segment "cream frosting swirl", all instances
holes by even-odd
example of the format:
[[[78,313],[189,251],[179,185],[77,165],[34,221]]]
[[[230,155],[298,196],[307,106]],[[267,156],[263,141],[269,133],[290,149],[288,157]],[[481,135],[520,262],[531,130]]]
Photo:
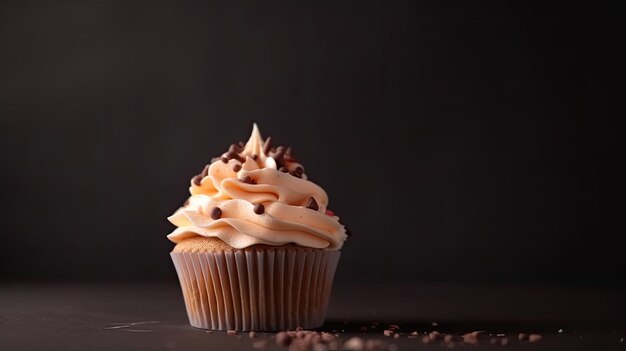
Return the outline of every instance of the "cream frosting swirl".
[[[189,190],[191,195],[186,204],[167,219],[178,228],[167,236],[172,241],[176,243],[193,236],[217,237],[232,247],[239,249],[257,244],[280,245],[291,243],[306,247],[337,250],[341,248],[347,237],[345,227],[339,222],[339,218],[327,210],[328,196],[322,188],[308,180],[302,165],[296,162],[289,149],[283,147],[271,148],[269,140],[263,140],[256,124],[254,124],[252,133],[246,145],[232,144],[228,152],[205,167],[202,173],[192,178]],[[211,215],[216,207],[220,209],[221,215],[217,217]],[[255,204],[261,204],[263,209],[260,214],[255,211]]]

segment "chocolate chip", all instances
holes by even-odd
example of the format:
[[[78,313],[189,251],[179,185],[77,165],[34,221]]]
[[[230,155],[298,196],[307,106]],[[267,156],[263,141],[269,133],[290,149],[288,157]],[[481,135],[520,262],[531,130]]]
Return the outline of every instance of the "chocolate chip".
[[[290,172],[289,171],[289,169],[288,168],[283,166],[284,167],[280,167],[279,170],[280,171],[286,173]]]
[[[210,215],[212,219],[217,220],[221,218],[222,214],[222,210],[218,207],[214,207],[211,211]]]
[[[302,177],[304,171],[302,167],[301,166],[297,166],[291,173],[292,175],[297,177],[300,178]]]
[[[254,205],[254,212],[259,215],[264,213],[265,210],[264,205],[263,205],[259,203]]]
[[[237,153],[233,151],[230,151],[224,155],[227,159],[235,159],[241,161],[239,162],[244,162],[245,160]]]
[[[285,156],[284,152],[284,148],[283,146],[279,146],[277,149],[277,151],[271,155],[274,159],[275,160],[278,167],[280,167],[284,166],[285,162],[284,160]]]
[[[232,152],[239,153],[244,150],[243,149],[242,147],[236,144],[231,144],[229,148],[229,152]]]
[[[317,211],[319,208],[318,204],[317,203],[313,197],[310,197],[307,202],[306,207],[307,208]]]
[[[246,176],[243,178],[239,180],[241,181],[248,184],[256,184],[256,183],[250,176]]]
[[[224,164],[228,163],[229,159],[223,156],[220,158],[221,162],[226,163]]]
[[[202,178],[203,177],[204,177],[208,175],[209,167],[211,165],[206,165],[200,174]]]
[[[232,169],[235,172],[239,172],[241,170],[242,166],[239,164],[235,164]]]
[[[264,154],[269,155],[269,152],[271,148],[271,137],[268,137],[265,141],[263,148],[263,150]]]
[[[201,179],[202,179],[201,175],[195,175],[192,179],[193,184],[197,185],[195,186],[200,186],[201,184]]]

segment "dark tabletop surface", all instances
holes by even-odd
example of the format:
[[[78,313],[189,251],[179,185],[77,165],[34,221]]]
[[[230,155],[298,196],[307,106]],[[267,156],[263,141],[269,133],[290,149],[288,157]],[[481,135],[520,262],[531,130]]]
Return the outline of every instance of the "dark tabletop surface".
[[[350,338],[357,337],[366,345],[373,345],[382,350],[411,350],[479,347],[489,349],[542,350],[593,350],[626,349],[626,290],[617,288],[562,287],[517,285],[403,284],[359,284],[337,283],[334,288],[325,326],[319,329],[340,335],[333,345],[318,346],[316,350],[350,347],[359,350],[359,343],[343,344]],[[289,350],[276,344],[275,334],[258,332],[254,339],[246,333],[230,335],[224,332],[208,332],[192,328],[188,325],[180,291],[176,284],[25,284],[1,283],[0,288],[0,350]],[[445,344],[441,341],[424,343],[423,334],[434,330],[455,335],[454,344]],[[463,333],[481,331],[477,346],[465,343],[459,338]],[[518,341],[519,333],[535,333],[543,336],[538,342]],[[384,336],[383,331],[390,324],[398,324],[400,338]],[[505,349],[500,342],[505,338],[509,341]],[[410,337],[415,330],[420,336]]]

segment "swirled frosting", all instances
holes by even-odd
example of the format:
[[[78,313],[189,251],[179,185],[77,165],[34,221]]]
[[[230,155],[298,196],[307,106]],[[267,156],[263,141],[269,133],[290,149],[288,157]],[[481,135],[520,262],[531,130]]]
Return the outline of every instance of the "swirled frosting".
[[[202,172],[192,178],[189,190],[191,195],[183,206],[167,219],[177,227],[167,238],[176,243],[193,236],[216,237],[238,250],[256,244],[281,245],[292,243],[302,246],[321,249],[340,249],[347,237],[345,228],[331,211],[327,210],[328,200],[326,192],[320,187],[307,179],[303,166],[295,161],[290,149],[282,146],[272,148],[270,138],[263,140],[256,123],[248,142],[231,145],[228,151],[205,167]]]

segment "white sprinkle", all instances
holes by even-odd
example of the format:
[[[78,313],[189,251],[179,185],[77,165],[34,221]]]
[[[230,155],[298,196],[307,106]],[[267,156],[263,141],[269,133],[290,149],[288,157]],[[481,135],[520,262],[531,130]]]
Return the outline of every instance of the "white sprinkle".
[[[559,329],[558,332],[559,333],[563,333],[563,329]]]

